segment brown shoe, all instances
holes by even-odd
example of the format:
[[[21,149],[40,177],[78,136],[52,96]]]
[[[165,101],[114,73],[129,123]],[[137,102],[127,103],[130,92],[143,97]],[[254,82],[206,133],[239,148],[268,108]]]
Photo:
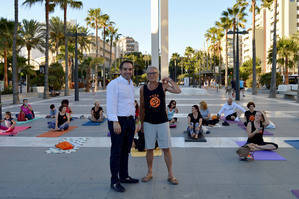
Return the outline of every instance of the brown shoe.
[[[150,176],[146,175],[148,176],[143,177],[141,181],[145,183],[150,181],[153,177],[154,176]]]
[[[168,182],[173,185],[178,185],[179,184],[177,179],[174,177],[170,178],[168,178]]]

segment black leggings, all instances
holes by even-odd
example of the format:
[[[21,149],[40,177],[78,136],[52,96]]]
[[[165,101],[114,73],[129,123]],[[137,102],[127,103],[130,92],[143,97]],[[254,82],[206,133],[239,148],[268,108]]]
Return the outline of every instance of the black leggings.
[[[202,121],[202,125],[205,126],[211,125],[215,125],[220,121],[218,119],[208,120],[203,119]]]
[[[237,113],[236,112],[227,116],[226,117],[225,119],[228,120],[232,121],[234,120],[230,117],[234,116],[236,118],[237,117]]]

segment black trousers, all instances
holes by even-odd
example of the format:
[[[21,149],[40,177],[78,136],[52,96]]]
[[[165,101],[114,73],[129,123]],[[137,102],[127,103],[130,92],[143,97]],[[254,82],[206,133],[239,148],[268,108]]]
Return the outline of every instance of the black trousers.
[[[113,123],[112,121],[108,121],[108,126],[111,136],[111,149],[110,162],[111,180],[111,184],[119,183],[119,179],[124,179],[128,177],[129,176],[128,171],[128,158],[131,148],[134,136],[135,128],[135,120],[133,116],[129,117],[118,117],[119,122],[121,127],[121,132],[120,134],[116,134],[113,129]]]
[[[232,114],[231,114],[227,116],[226,115],[226,120],[228,120],[232,121],[234,120],[230,117],[234,116],[236,118],[237,117],[237,113],[236,112]]]

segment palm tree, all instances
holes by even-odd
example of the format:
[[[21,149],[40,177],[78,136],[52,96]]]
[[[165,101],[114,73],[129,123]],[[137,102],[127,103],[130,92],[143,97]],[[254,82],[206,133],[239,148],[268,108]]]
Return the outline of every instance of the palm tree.
[[[8,87],[8,63],[7,59],[10,54],[11,56],[11,49],[13,44],[13,40],[14,28],[15,23],[12,21],[7,21],[6,19],[2,18],[0,20],[0,47],[2,52],[3,50],[4,66],[4,88],[7,89]]]
[[[235,46],[236,41],[235,36],[236,28],[239,27],[244,28],[247,20],[245,19],[246,15],[245,10],[246,10],[247,2],[246,2],[243,0],[237,0],[237,2],[232,8],[228,8],[227,10],[228,14],[232,22],[234,35],[233,33],[233,51],[234,73],[233,77],[235,80],[236,76],[236,54],[235,50],[236,44]]]
[[[103,89],[106,89],[106,72],[105,68],[106,70],[105,61],[105,48],[106,32],[106,28],[107,28],[115,23],[111,21],[110,22],[110,18],[109,15],[105,14],[103,14],[102,16],[101,14],[100,21],[100,26],[103,30],[103,56],[104,60],[103,73]]]
[[[112,49],[115,37],[119,34],[116,33],[118,32],[118,28],[115,28],[115,27],[111,25],[111,26],[108,27],[108,34],[110,45],[110,51],[109,66],[110,71],[109,72],[110,79],[112,78],[111,75],[112,59]],[[116,54],[115,55],[116,57]]]
[[[272,61],[272,72],[271,77],[270,92],[269,97],[272,98],[276,98],[276,72],[277,54],[277,46],[276,42],[277,38],[277,32],[276,34],[277,28],[276,29],[277,23],[277,0],[263,0],[263,7],[270,8],[273,4],[274,2],[274,22],[273,39],[273,44]]]
[[[62,21],[59,17],[53,17],[50,19],[49,26],[49,37],[50,49],[53,54],[55,53],[55,58],[53,55],[53,60],[50,62],[56,62],[58,61],[59,49],[63,44],[64,42],[64,25]]]
[[[292,37],[292,39],[296,42],[297,48],[295,54],[295,60],[294,60],[297,65],[297,74],[299,74],[299,31],[297,31]],[[297,86],[298,84],[297,93],[297,97],[296,102],[299,103],[299,80],[297,76]]]
[[[15,104],[19,103],[18,88],[17,78],[18,74],[17,67],[17,34],[19,22],[18,19],[18,0],[15,0],[14,3],[14,9],[15,19],[14,26],[13,43],[13,62],[12,66],[13,74],[13,104]],[[2,111],[2,104],[1,106],[1,113]]]
[[[38,22],[34,20],[27,21],[29,20],[24,19],[22,23],[22,28],[20,32],[20,34],[26,47],[27,51],[27,65],[30,66],[31,54],[31,50],[34,48],[39,49],[42,53],[43,51],[43,36],[44,38],[43,31],[44,33],[43,25]],[[30,75],[33,73],[29,70],[26,70],[27,87],[27,91],[28,93],[30,89],[29,85]]]
[[[98,33],[99,27],[100,29],[101,13],[101,9],[99,8],[95,9],[89,9],[88,12],[88,17],[85,19],[87,23],[91,28],[95,29],[96,35],[96,57],[98,57],[99,53]],[[95,90],[97,90],[98,76],[98,66],[96,63],[95,68],[95,82],[96,82],[95,86]]]
[[[294,40],[290,39],[282,38],[283,39],[279,39],[277,43],[277,52],[279,57],[283,58],[284,68],[285,84],[289,84],[289,77],[288,79],[289,73],[289,64],[291,59],[292,61],[292,56],[294,59],[298,49],[296,42]]]
[[[176,83],[177,79],[177,65],[180,59],[180,55],[177,53],[173,53],[171,59],[172,61],[173,59],[174,65],[174,80]]]
[[[221,87],[222,82],[221,75],[222,58],[221,53],[222,48],[221,45],[221,41],[224,35],[223,33],[224,29],[221,23],[217,21],[216,24],[217,31],[216,32],[216,38],[217,44],[215,45],[217,45],[216,49],[217,47],[217,52],[219,59],[219,84]]]
[[[256,5],[256,0],[252,0],[251,4],[251,8],[250,10],[252,13],[252,58],[253,62],[252,67],[253,76],[252,85],[252,95],[256,95],[257,94],[256,85],[256,51],[255,34],[255,14],[257,10],[259,13],[259,9]]]
[[[36,48],[40,50],[41,51],[43,51],[43,37],[44,37],[43,33],[44,29],[43,30],[43,25],[39,23],[39,22],[35,20],[31,20],[29,21],[25,19],[24,19],[22,23],[22,28],[20,33],[23,39],[24,44],[26,47],[28,53],[27,54],[28,65],[30,65],[31,55],[31,50],[34,48]]]
[[[222,13],[222,17],[220,19],[222,26],[222,27],[225,31],[225,48],[226,58],[225,63],[226,61],[225,74],[225,87],[228,87],[228,44],[227,46],[228,42],[228,35],[227,33],[230,28],[232,28],[232,22],[229,17],[227,11],[225,11]]]
[[[46,24],[45,43],[45,57],[44,82],[44,99],[48,99],[49,97],[49,93],[48,76],[48,72],[49,60],[48,62],[49,56],[49,13],[52,11],[54,11],[55,3],[54,3],[50,0],[25,0],[23,4],[23,5],[27,5],[30,7],[35,4],[38,3],[45,3],[45,18]]]
[[[67,96],[69,95],[68,76],[69,76],[68,71],[68,37],[66,36],[67,34],[67,9],[69,5],[72,8],[78,9],[82,8],[83,4],[81,1],[69,0],[53,0],[57,3],[60,4],[61,9],[65,10],[64,11],[64,32],[65,38],[64,36],[65,48],[65,96]]]

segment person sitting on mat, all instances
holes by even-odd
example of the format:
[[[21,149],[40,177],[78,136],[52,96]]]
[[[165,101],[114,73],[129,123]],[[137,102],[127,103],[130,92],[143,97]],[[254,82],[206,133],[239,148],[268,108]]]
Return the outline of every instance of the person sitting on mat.
[[[69,100],[65,99],[63,101],[62,99],[61,106],[67,107],[66,108],[66,113],[68,113],[71,119],[71,114],[73,113],[71,107],[69,105]]]
[[[208,106],[206,102],[205,101],[201,101],[200,104],[200,112],[203,118],[202,123],[202,125],[207,126],[213,126],[219,122],[219,119],[212,117],[211,118],[210,112],[208,108]]]
[[[4,120],[1,120],[1,122],[4,122],[5,126],[0,125],[0,129],[7,133],[10,132],[12,132],[14,129],[16,125],[16,123],[13,119],[11,115],[11,112],[7,112],[6,111]]]
[[[226,120],[235,121],[239,121],[237,110],[238,109],[243,112],[247,111],[241,106],[234,102],[233,101],[231,97],[229,97],[227,101],[227,103],[225,103],[217,114],[217,115],[219,119],[223,112],[224,115]]]
[[[23,99],[23,105],[21,107],[21,113],[22,111],[25,115],[25,120],[30,120],[34,119],[35,115],[34,117],[34,112],[30,104],[28,104],[28,99]]]
[[[263,137],[264,129],[268,124],[269,126],[269,121],[265,113],[265,112],[256,111],[255,117],[254,121],[248,123],[247,125],[247,129],[248,137],[246,145],[251,149],[251,151],[265,150],[269,150],[270,151],[278,149],[278,145],[274,143],[270,142],[264,142]]]
[[[253,122],[255,119],[256,110],[255,112],[255,106],[254,102],[249,102],[247,105],[248,110],[245,112],[244,116],[244,120],[245,120],[244,124],[246,127],[249,122]]]
[[[48,127],[55,130],[59,131],[66,130],[69,128],[70,118],[69,113],[66,112],[66,107],[64,106],[60,106],[59,109],[59,111],[56,116],[56,121],[48,122]]]
[[[178,109],[176,107],[176,102],[175,100],[171,100],[168,106],[167,105],[168,119],[170,125],[174,125],[177,121],[177,118],[175,117],[174,116],[175,113],[178,113]]]
[[[91,117],[89,119],[93,122],[102,122],[104,119],[103,112],[103,108],[101,107],[99,102],[97,100],[94,104],[94,107],[92,107],[91,112]]]
[[[55,118],[57,113],[57,111],[54,104],[51,104],[50,107],[50,111],[49,115],[46,116],[46,118]]]
[[[193,105],[192,108],[192,113],[188,114],[188,127],[187,132],[190,134],[191,138],[198,139],[199,135],[202,134],[202,117],[200,113],[198,105]]]

